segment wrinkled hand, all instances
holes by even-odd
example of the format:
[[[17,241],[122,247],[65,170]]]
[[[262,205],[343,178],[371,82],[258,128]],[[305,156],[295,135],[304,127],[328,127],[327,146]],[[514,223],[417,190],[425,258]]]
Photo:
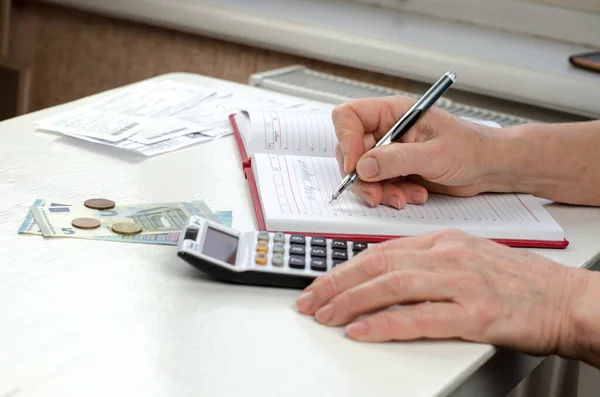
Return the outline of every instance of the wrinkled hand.
[[[493,168],[494,160],[500,156],[491,153],[497,132],[495,128],[460,119],[434,106],[410,129],[400,142],[372,149],[366,154],[414,103],[414,99],[406,97],[356,99],[336,107],[331,114],[338,142],[335,153],[343,176],[356,169],[361,181],[354,185],[352,191],[373,206],[383,204],[402,209],[407,203],[420,204],[426,201],[428,191],[458,196],[471,196],[491,188],[490,182],[499,172]]]
[[[424,338],[454,338],[515,348],[533,354],[545,355],[559,352],[568,356],[574,354],[575,346],[572,323],[572,308],[579,304],[579,291],[584,290],[585,278],[579,273],[580,269],[571,269],[534,254],[502,245],[489,240],[476,238],[459,231],[445,231],[413,237],[400,238],[375,245],[315,280],[297,299],[298,310],[302,313],[315,316],[320,323],[332,326],[349,325],[345,328],[349,337],[361,341],[410,340]]]

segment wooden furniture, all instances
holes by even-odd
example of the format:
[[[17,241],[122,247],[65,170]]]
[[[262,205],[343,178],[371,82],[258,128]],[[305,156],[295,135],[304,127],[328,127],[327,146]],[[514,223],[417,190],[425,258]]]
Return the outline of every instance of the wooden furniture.
[[[12,18],[13,5],[11,0],[0,0],[0,92],[0,121],[30,112],[30,97],[32,73],[31,62],[32,47],[31,42],[32,37],[30,33],[24,30],[24,26],[11,24]]]

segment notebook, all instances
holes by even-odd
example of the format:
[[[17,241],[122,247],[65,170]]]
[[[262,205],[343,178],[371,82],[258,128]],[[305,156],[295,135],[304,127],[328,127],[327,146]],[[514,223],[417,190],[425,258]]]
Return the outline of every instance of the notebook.
[[[361,241],[378,242],[397,237],[412,236],[449,228],[460,229],[473,235],[494,240],[511,246],[561,248],[568,245],[561,227],[534,196],[526,194],[504,194],[486,193],[471,197],[455,197],[431,193],[426,203],[419,205],[409,204],[401,210],[382,205],[372,207],[351,192],[346,192],[329,205],[329,201],[332,193],[342,178],[335,155],[336,136],[329,112],[283,111],[237,111],[229,117],[242,160],[242,165],[251,193],[259,230],[278,231]]]

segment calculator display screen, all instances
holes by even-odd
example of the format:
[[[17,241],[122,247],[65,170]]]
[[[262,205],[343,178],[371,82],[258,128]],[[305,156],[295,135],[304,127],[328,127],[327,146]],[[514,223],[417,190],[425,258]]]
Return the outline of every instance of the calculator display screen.
[[[210,227],[207,227],[204,243],[202,250],[203,254],[228,263],[234,266],[237,252],[239,239],[232,235]]]

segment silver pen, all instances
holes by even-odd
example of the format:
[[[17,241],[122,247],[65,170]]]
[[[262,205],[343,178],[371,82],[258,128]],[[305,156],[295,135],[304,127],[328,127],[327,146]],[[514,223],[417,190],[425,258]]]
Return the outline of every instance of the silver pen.
[[[456,75],[453,71],[448,71],[401,117],[399,121],[395,123],[385,135],[378,141],[374,147],[385,145],[399,141],[406,133],[420,118],[450,87],[456,80]],[[335,190],[329,203],[331,203],[355,183],[358,178],[356,171],[353,171],[345,177]]]

